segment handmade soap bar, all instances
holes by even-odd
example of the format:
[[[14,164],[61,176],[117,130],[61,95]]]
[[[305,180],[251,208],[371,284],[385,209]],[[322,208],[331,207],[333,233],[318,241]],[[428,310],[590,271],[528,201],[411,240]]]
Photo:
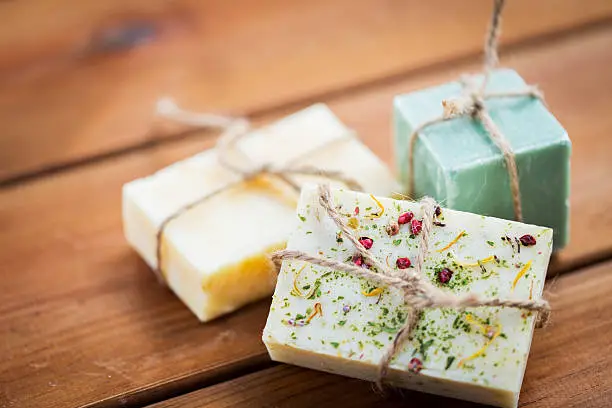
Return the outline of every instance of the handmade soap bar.
[[[166,226],[162,246],[162,271],[167,284],[202,321],[207,321],[272,293],[277,273],[265,254],[283,247],[289,234],[295,227],[295,205],[299,195],[282,181],[272,176],[262,176],[223,191],[182,214]],[[309,165],[328,170],[338,170],[362,184],[363,188],[387,195],[399,188],[386,166],[345,127],[325,105],[315,105],[240,139],[239,146],[256,163],[269,163],[276,166]],[[126,184],[123,189],[123,217],[125,234],[129,242],[153,269],[157,267],[156,235],[162,222],[181,207],[231,183],[239,182],[241,176],[219,165],[216,149],[212,149],[174,164],[150,176]],[[292,177],[298,183],[321,178],[303,176]]]
[[[377,366],[407,315],[407,309],[397,288],[379,287],[362,278],[296,260],[284,260],[280,272],[263,338],[273,360],[368,380],[377,380]],[[453,309],[425,309],[413,334],[392,361],[387,379],[392,385],[503,407],[516,407],[533,334],[535,316],[517,309],[482,307],[460,311]],[[430,252],[423,265],[426,278],[438,287],[458,294],[471,292],[484,297],[540,299],[552,246],[552,229],[443,209],[429,239]],[[379,203],[367,194],[332,189],[333,198],[343,218],[370,248],[371,254],[395,270],[408,265],[406,258],[414,263],[419,244],[418,221],[423,217],[420,203],[379,198]],[[301,220],[289,240],[287,248],[338,261],[360,263],[350,242],[339,234],[337,227],[321,206],[316,188],[304,187],[296,212]],[[386,227],[400,218],[398,234],[390,235]]]
[[[415,149],[413,170],[408,165],[410,133],[425,121],[441,116],[443,111],[442,100],[462,95],[461,83],[454,82],[396,97],[394,104],[395,142],[396,162],[403,182],[407,184],[409,172],[414,171],[415,187],[413,194],[416,198],[426,195],[432,196],[450,208],[513,220],[514,214],[508,173],[501,153],[479,123],[468,117],[463,117],[430,126],[421,131]],[[487,99],[485,105],[493,120],[509,142],[516,156],[520,184],[524,222],[551,227],[554,231],[555,249],[563,248],[568,241],[570,142],[567,133],[539,99],[523,96]],[[506,69],[494,71],[487,87],[487,92],[517,91],[525,89],[525,83],[516,72]]]

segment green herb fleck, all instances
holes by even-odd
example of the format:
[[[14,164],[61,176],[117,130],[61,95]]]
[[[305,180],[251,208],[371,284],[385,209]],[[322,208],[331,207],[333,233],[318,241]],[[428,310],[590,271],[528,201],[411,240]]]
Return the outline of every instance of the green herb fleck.
[[[305,222],[306,221],[306,217],[302,216],[303,215],[298,215],[298,216],[302,222]]]
[[[448,370],[453,363],[455,359],[455,356],[448,356],[447,359],[446,363],[445,370]]]
[[[422,354],[425,359],[426,357],[428,348],[432,345],[434,340],[432,339],[420,344],[419,352]]]
[[[347,321],[346,320],[342,320],[338,322],[339,327],[340,326],[344,326],[345,325]]]
[[[491,247],[495,246],[495,243],[493,241],[487,240],[489,241],[486,241],[488,245],[493,246]]]
[[[337,342],[330,342],[330,343],[334,348],[338,348],[340,344]]]
[[[397,239],[392,241],[393,245],[397,246],[400,245],[402,240],[401,239]]]

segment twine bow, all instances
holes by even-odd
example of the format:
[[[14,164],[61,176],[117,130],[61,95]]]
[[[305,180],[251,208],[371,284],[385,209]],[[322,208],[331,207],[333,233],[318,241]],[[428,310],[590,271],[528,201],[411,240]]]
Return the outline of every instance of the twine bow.
[[[304,252],[293,250],[284,250],[273,253],[271,259],[280,267],[281,260],[297,260],[349,273],[355,276],[367,279],[380,285],[395,288],[403,292],[403,300],[410,308],[406,321],[396,335],[391,345],[386,351],[379,363],[379,373],[377,384],[382,388],[382,381],[386,377],[391,360],[401,348],[404,341],[410,337],[418,322],[422,311],[428,308],[450,308],[461,309],[469,307],[509,307],[538,312],[537,327],[542,327],[549,320],[550,306],[546,300],[532,300],[501,298],[482,298],[473,293],[458,295],[443,290],[433,285],[423,277],[424,262],[429,252],[429,237],[434,224],[436,202],[427,196],[420,201],[423,213],[422,229],[419,240],[419,251],[415,259],[414,268],[395,271],[377,259],[362,245],[334,206],[329,185],[319,185],[319,203],[343,234],[353,245],[358,253],[372,266],[371,270],[354,265],[310,255]]]
[[[543,93],[535,86],[528,86],[522,90],[503,92],[486,92],[486,88],[489,82],[492,69],[498,64],[498,41],[501,29],[501,14],[505,4],[505,0],[495,0],[484,49],[485,54],[483,71],[484,79],[479,87],[468,77],[459,78],[463,88],[463,95],[460,97],[442,101],[443,109],[443,115],[425,122],[415,128],[409,137],[409,148],[408,164],[409,170],[407,187],[409,196],[413,196],[415,189],[414,160],[415,149],[419,134],[425,129],[433,125],[464,116],[469,116],[481,123],[486,133],[502,153],[509,176],[515,220],[523,222],[523,218],[518,170],[515,155],[508,141],[492,119],[487,110],[484,103],[486,99],[530,96],[543,100]]]
[[[317,176],[341,182],[352,190],[363,191],[361,185],[355,180],[338,171],[324,170],[311,166],[274,166],[269,163],[256,163],[237,146],[237,142],[248,134],[250,129],[250,122],[245,118],[203,113],[195,113],[182,110],[171,99],[163,99],[158,102],[157,110],[160,116],[185,124],[197,127],[219,129],[223,131],[216,144],[218,162],[223,167],[239,175],[239,179],[210,192],[178,209],[161,222],[156,235],[156,255],[157,267],[154,271],[161,283],[165,283],[165,279],[162,268],[162,246],[165,231],[170,222],[215,196],[225,191],[262,175],[272,176],[282,181],[291,187],[298,194],[300,190],[300,186],[290,178],[298,175]],[[352,133],[344,137],[319,146],[303,153],[293,160],[299,160],[307,157],[335,143],[354,137]]]

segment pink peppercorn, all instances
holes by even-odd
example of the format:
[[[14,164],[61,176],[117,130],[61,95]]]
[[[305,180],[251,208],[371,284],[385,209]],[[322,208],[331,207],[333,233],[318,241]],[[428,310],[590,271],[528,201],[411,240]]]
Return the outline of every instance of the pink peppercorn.
[[[417,235],[422,229],[422,221],[420,221],[416,219],[412,219],[411,222],[411,233],[415,235]]]
[[[443,284],[445,284],[449,282],[453,275],[453,271],[447,268],[444,268],[438,272],[438,281]]]
[[[359,215],[360,211],[359,207],[357,207],[359,206],[355,207],[354,211],[354,215]]]
[[[414,215],[413,213],[409,211],[400,215],[398,218],[398,224],[402,225],[408,223],[413,219]]]
[[[519,238],[520,242],[525,246],[532,246],[536,244],[536,240],[532,235],[526,234]]]
[[[371,265],[367,263],[361,255],[357,254],[355,254],[352,259],[353,263],[357,266],[369,269],[371,266]]]
[[[410,267],[411,265],[411,261],[406,257],[401,257],[397,259],[396,264],[399,269],[405,269]]]
[[[408,365],[408,370],[413,373],[418,373],[422,370],[423,366],[421,360],[415,357],[410,360],[410,361]]]
[[[360,236],[359,241],[366,249],[368,249],[372,248],[373,244],[374,241],[370,238],[366,237],[361,237]]]
[[[355,254],[352,259],[355,265],[358,266],[363,266],[364,262],[363,258],[361,255],[357,254]]]

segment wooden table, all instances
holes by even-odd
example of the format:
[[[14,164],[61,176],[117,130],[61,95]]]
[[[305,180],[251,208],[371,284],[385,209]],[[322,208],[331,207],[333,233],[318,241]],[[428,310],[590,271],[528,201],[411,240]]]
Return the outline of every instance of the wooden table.
[[[214,134],[163,124],[154,118],[154,101],[168,94],[187,107],[246,115],[262,124],[317,101],[326,102],[379,156],[391,162],[390,131],[391,99],[396,94],[438,83],[479,68],[481,43],[490,5],[487,1],[327,0],[259,1],[136,0],[79,1],[75,0],[8,0],[0,4],[0,263],[0,407],[131,406],[294,407],[462,406],[471,405],[408,391],[379,394],[368,383],[270,362],[260,338],[269,302],[263,301],[208,324],[201,324],[154,276],[124,240],[121,228],[120,193],[122,184],[213,145]],[[566,127],[573,141],[571,245],[556,257],[551,267],[554,315],[552,325],[535,336],[519,405],[533,407],[612,407],[612,110],[612,2],[605,0],[512,0],[505,13],[502,61],[544,89],[550,109]]]

